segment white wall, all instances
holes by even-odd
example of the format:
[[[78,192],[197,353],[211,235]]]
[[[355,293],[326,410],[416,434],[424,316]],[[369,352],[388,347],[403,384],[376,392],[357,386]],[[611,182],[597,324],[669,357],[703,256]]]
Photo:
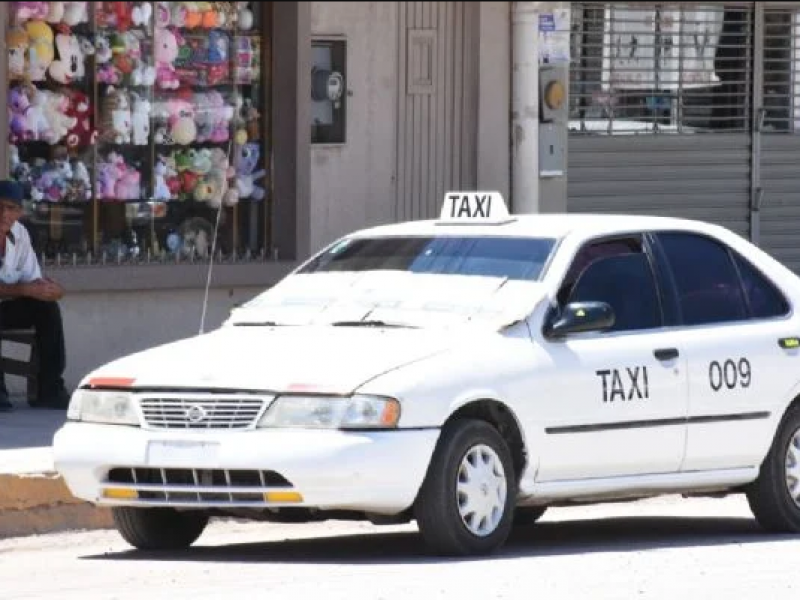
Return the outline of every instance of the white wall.
[[[311,35],[343,35],[347,41],[347,73],[346,88],[351,95],[347,97],[346,143],[342,145],[311,145],[311,245],[312,251],[355,229],[392,221],[395,198],[394,184],[396,127],[398,2],[311,2]]]

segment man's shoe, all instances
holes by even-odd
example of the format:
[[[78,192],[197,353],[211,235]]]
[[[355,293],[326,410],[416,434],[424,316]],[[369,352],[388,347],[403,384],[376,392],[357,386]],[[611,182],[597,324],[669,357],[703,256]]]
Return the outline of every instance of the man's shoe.
[[[8,395],[4,392],[0,392],[0,412],[11,412],[14,408],[13,404],[10,401]]]

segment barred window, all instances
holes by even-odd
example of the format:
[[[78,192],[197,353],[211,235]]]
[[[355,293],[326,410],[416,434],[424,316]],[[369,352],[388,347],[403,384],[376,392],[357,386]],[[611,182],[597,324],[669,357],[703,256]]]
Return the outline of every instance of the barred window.
[[[668,133],[687,134],[706,132],[739,132],[751,129],[752,67],[752,7],[742,4],[660,4],[646,3],[608,4],[588,2],[572,4],[572,52],[570,104],[570,129],[574,134],[591,133],[611,135]]]

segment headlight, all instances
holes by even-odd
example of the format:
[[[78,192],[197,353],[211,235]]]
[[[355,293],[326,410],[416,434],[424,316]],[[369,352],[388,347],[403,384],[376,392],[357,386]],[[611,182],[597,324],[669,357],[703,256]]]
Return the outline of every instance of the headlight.
[[[76,390],[72,396],[67,413],[67,420],[114,424],[139,425],[139,419],[135,411],[131,396],[128,392],[110,391]]]
[[[259,427],[312,428],[339,429],[383,429],[396,427],[400,416],[400,404],[396,399],[371,396],[335,397],[319,396],[279,396],[271,405],[258,424]]]

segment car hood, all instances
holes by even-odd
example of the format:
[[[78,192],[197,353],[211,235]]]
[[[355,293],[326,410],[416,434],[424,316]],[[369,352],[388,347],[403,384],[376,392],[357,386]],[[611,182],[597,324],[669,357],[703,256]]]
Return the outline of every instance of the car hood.
[[[206,334],[163,345],[116,360],[96,370],[84,379],[83,385],[94,379],[115,380],[119,378],[132,379],[134,388],[184,388],[240,390],[244,389],[342,394],[350,393],[369,380],[391,370],[445,351],[456,344],[459,336],[447,335],[440,330],[331,327],[333,326],[227,326]]]

